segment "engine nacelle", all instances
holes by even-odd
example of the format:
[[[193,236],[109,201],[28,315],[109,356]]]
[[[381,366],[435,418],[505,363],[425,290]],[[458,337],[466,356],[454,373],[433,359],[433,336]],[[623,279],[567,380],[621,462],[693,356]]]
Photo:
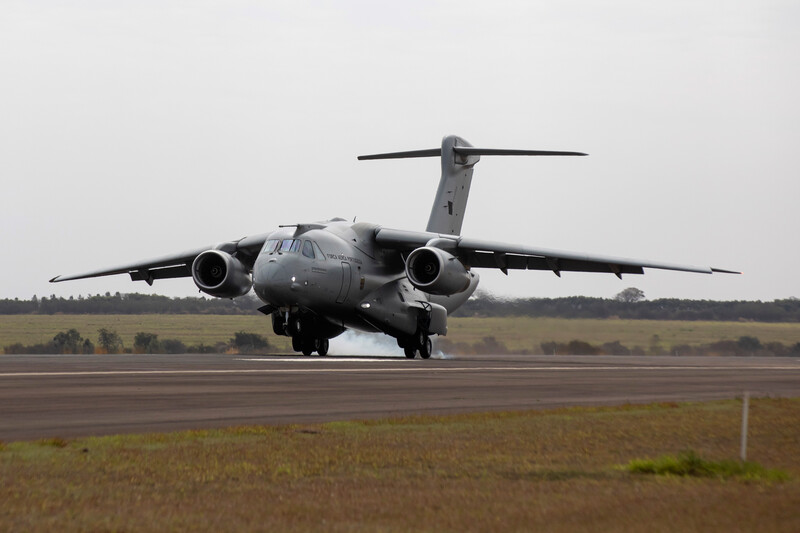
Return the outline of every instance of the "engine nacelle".
[[[252,286],[252,278],[247,268],[237,259],[225,252],[217,250],[207,250],[197,256],[192,265],[192,276],[197,287],[202,291],[213,296],[223,298],[232,298],[245,295],[249,292]]]
[[[406,259],[405,274],[413,286],[429,294],[440,295],[449,295],[461,292],[468,288],[470,284],[470,277],[464,265],[455,257],[449,253],[438,248],[427,246],[413,250]]]

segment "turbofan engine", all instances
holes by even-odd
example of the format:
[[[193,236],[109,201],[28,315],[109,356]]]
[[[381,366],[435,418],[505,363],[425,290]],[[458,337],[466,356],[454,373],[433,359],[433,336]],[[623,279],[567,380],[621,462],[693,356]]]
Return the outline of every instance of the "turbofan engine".
[[[470,277],[464,265],[453,255],[438,248],[426,246],[415,250],[410,253],[406,261],[405,272],[407,277],[414,287],[430,294],[439,295],[452,295],[463,291],[470,286]]]
[[[212,296],[223,298],[232,298],[245,295],[249,292],[252,286],[252,278],[247,268],[237,259],[225,252],[217,250],[207,250],[197,256],[192,265],[192,276],[195,283],[200,290]]]

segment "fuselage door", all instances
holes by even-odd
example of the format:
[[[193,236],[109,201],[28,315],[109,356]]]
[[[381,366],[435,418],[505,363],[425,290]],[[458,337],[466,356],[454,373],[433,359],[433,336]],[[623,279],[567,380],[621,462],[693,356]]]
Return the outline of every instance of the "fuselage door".
[[[343,303],[347,298],[351,283],[351,267],[350,263],[346,262],[342,262],[342,281],[340,290],[335,303]]]

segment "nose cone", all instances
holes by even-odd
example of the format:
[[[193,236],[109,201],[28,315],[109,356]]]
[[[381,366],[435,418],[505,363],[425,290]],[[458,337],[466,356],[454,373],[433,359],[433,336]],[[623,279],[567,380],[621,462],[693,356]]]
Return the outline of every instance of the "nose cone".
[[[255,290],[261,299],[274,305],[283,306],[291,305],[296,294],[292,287],[295,283],[285,267],[275,260],[271,260],[262,265],[258,265],[255,272],[254,281]]]

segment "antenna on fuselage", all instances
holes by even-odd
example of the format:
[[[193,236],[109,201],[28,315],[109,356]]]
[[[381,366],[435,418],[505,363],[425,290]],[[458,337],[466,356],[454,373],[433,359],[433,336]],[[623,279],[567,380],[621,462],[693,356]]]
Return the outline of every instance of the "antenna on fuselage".
[[[469,193],[474,165],[479,161],[481,155],[516,156],[584,156],[588,154],[580,152],[478,148],[472,146],[465,140],[454,135],[443,137],[441,148],[357,156],[359,160],[371,160],[428,157],[441,157],[442,173],[426,231],[435,233],[455,235],[460,234]]]

